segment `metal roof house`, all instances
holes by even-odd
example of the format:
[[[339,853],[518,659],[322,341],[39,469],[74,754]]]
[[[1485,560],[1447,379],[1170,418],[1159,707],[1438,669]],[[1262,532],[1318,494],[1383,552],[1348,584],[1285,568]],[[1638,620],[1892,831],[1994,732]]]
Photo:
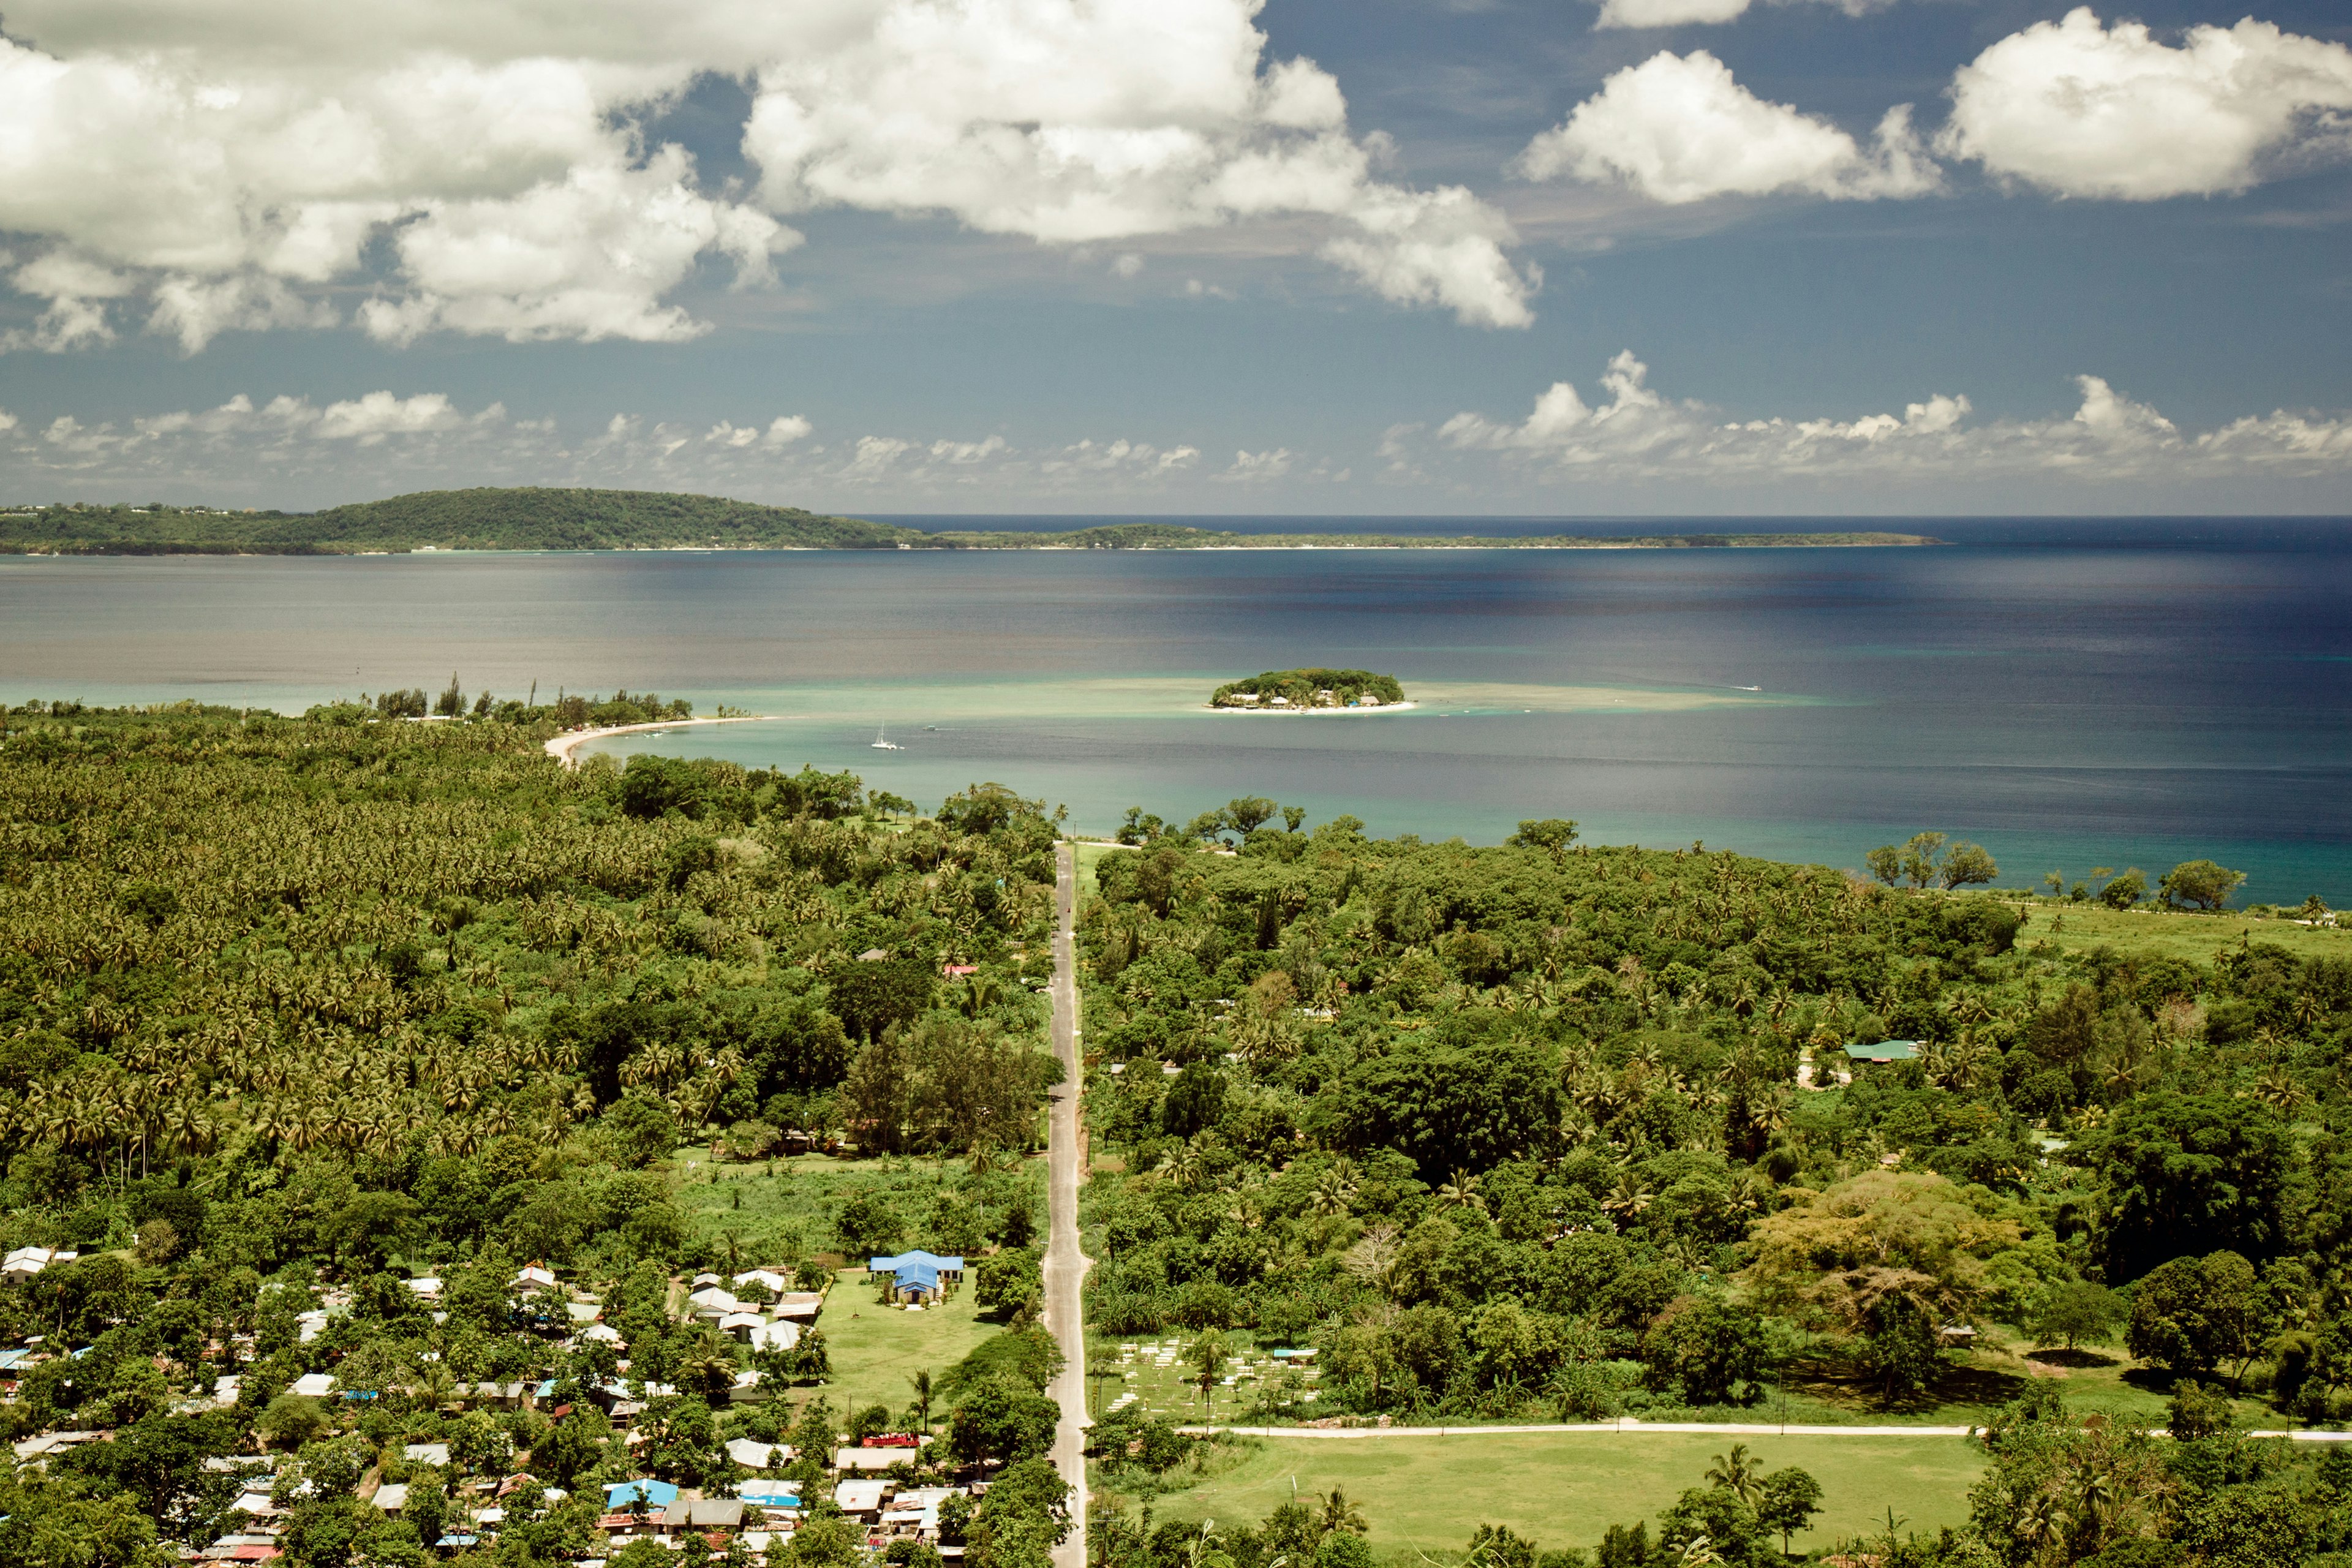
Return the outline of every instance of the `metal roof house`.
[[[1919,1055],[1918,1042],[1906,1040],[1888,1040],[1871,1044],[1848,1044],[1842,1048],[1851,1061],[1871,1063],[1915,1060]]]
[[[678,1488],[671,1483],[652,1479],[636,1479],[606,1484],[606,1509],[617,1511],[625,1510],[641,1498],[652,1508],[664,1509],[678,1500]]]
[[[963,1258],[935,1255],[918,1248],[897,1256],[871,1258],[868,1268],[873,1273],[892,1275],[891,1299],[903,1301],[936,1301],[941,1298],[947,1287],[961,1280],[964,1265]]]

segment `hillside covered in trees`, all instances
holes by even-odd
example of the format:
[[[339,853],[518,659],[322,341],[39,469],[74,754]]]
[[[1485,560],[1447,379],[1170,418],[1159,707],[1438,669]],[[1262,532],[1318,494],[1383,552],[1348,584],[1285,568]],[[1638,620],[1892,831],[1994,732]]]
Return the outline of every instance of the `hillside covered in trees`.
[[[2352,1467],[2247,1440],[2243,1426],[2338,1422],[2352,1413],[2352,961],[2238,942],[2203,964],[2018,938],[2074,905],[2010,894],[1899,889],[1834,871],[1708,852],[1583,846],[1570,822],[1530,822],[1504,847],[1368,839],[1349,817],[1311,827],[1271,801],[1244,800],[1178,833],[1139,822],[1100,863],[1080,929],[1088,964],[1088,1113],[1112,1164],[1090,1187],[1091,1314],[1105,1335],[1184,1339],[1187,1363],[1223,1370],[1226,1336],[1314,1350],[1318,1376],[1269,1376],[1241,1419],[1401,1423],[1687,1418],[1972,1421],[2003,1432],[1965,1536],[1872,1547],[1876,1563],[1975,1564],[2303,1563],[2352,1540]],[[1624,1521],[1610,1566],[1778,1560],[1763,1494],[1694,1492],[1660,1521]],[[1097,1440],[1116,1464],[1177,1463],[1165,1422],[1129,1405]],[[1240,1568],[1284,1556],[1280,1528],[1227,1542]],[[1129,1523],[1129,1563],[1167,1563]],[[2185,1443],[2137,1436],[2169,1423]]]
[[[428,491],[308,513],[231,511],[200,508],[58,507],[0,512],[0,549],[14,553],[318,553],[399,552],[422,549],[551,551],[697,548],[891,549],[913,531],[856,520],[704,496],[641,491],[523,488]]]

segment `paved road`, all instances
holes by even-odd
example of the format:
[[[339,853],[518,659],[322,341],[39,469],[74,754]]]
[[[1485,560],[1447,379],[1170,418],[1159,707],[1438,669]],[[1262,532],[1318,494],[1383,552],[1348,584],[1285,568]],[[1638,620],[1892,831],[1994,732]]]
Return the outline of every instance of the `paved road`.
[[[1066,1069],[1065,1082],[1052,1090],[1049,1130],[1049,1245],[1042,1265],[1045,1299],[1044,1321],[1063,1352],[1065,1369],[1047,1391],[1062,1407],[1052,1457],[1058,1470],[1074,1488],[1071,1529],[1054,1554],[1055,1568],[1085,1568],[1087,1494],[1084,1453],[1087,1412],[1082,1284],[1090,1262],[1080,1251],[1076,1198],[1082,1176],[1080,1099],[1082,1070],[1078,1051],[1074,940],[1076,872],[1074,848],[1066,843],[1057,848],[1056,892],[1058,925],[1054,940],[1055,974],[1051,989],[1053,1049]]]

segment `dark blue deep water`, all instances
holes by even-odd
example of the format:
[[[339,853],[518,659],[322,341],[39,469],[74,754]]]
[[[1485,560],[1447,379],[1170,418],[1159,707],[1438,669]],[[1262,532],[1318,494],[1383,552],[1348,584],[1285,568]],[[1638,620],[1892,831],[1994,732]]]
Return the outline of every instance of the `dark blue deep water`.
[[[0,561],[0,696],[144,701],[182,696],[284,707],[395,685],[542,691],[646,687],[792,718],[638,741],[639,747],[854,769],[926,803],[987,777],[1068,805],[1081,827],[1108,828],[1127,805],[1181,817],[1244,792],[1364,817],[1375,830],[1495,841],[1525,816],[1572,816],[1599,841],[1706,844],[1851,867],[1871,847],[1928,826],[1983,842],[2013,882],[2210,855],[2250,871],[2249,900],[2352,901],[2352,523],[2342,520],[2027,521],[1885,523],[1955,542],[1937,549],[1542,552],[794,553]],[[1118,680],[1189,692],[1234,675],[1309,662],[1392,671],[1419,690],[1472,694],[1406,715],[1330,721],[1243,720],[1137,704]],[[1281,520],[1223,528],[1604,533],[1742,525]],[[1495,700],[1495,687],[1586,693],[1579,701]],[[904,752],[869,747],[884,721]],[[1731,705],[1661,710],[1693,694]]]

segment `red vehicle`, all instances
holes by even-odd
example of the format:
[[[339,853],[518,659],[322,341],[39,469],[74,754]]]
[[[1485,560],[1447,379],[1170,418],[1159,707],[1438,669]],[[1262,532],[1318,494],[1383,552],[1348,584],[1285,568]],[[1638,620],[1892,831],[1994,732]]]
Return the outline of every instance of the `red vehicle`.
[[[895,1448],[919,1448],[922,1441],[917,1435],[902,1433],[887,1433],[874,1436],[865,1439],[864,1446],[870,1447]]]

